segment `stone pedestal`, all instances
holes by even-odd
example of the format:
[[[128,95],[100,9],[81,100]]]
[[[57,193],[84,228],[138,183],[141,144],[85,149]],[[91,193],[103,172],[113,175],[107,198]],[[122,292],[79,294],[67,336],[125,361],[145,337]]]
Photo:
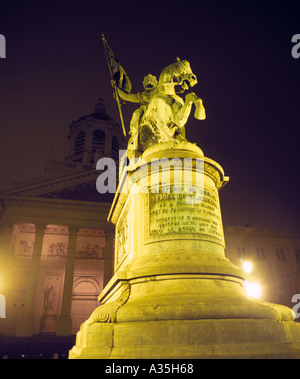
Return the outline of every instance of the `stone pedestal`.
[[[130,165],[124,172],[108,218],[116,225],[115,273],[100,295],[101,306],[96,309],[77,334],[76,344],[70,352],[70,358],[223,358],[233,357],[250,358],[262,357],[267,358],[300,357],[300,325],[293,323],[293,311],[286,307],[251,299],[246,294],[244,283],[246,276],[224,256],[225,246],[218,192],[228,180],[219,164],[205,157],[196,145],[173,141],[156,145],[146,150],[139,162]]]
[[[44,313],[41,318],[41,334],[46,335],[53,335],[55,334],[56,326],[56,313],[49,311],[45,313]]]

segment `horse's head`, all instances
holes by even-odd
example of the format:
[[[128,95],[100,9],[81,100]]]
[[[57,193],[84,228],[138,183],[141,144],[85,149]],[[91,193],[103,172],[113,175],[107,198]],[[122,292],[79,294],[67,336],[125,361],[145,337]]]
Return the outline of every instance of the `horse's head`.
[[[178,70],[179,76],[175,79],[177,79],[177,84],[181,86],[183,90],[186,90],[190,88],[188,87],[192,87],[197,83],[197,79],[196,75],[192,72],[189,61],[184,60],[180,60],[178,57],[177,60]]]
[[[197,76],[192,72],[189,61],[184,60],[180,60],[178,57],[176,62],[166,67],[161,73],[159,80],[159,84],[170,83],[174,83],[174,85],[180,85],[183,91],[189,89],[189,87],[193,87],[197,82]]]

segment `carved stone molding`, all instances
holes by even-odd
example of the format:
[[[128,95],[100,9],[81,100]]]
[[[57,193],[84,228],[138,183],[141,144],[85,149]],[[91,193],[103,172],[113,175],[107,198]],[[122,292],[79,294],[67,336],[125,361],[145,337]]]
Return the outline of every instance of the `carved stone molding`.
[[[116,301],[106,304],[102,305],[95,309],[95,310],[92,314],[87,321],[86,321],[81,325],[80,330],[95,323],[115,323],[118,309],[125,304],[128,300],[130,295],[130,291],[131,287],[129,283],[125,283],[123,286],[122,292],[120,296]]]
[[[294,321],[295,319],[295,314],[293,310],[285,306],[278,304],[270,303],[266,303],[265,301],[265,305],[266,304],[274,310],[276,311],[277,315],[277,321]]]

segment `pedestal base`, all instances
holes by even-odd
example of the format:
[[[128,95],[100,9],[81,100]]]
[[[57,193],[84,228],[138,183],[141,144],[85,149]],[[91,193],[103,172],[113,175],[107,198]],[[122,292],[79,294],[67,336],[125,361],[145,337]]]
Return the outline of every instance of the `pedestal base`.
[[[56,326],[56,314],[52,313],[46,313],[42,315],[41,322],[41,334],[46,335],[53,335],[55,334]]]
[[[76,345],[70,352],[69,358],[74,359],[172,359],[226,358],[300,358],[300,325],[293,322],[279,322],[266,320],[238,319],[216,320],[156,321],[146,322],[103,324],[94,324],[81,330],[77,335]]]
[[[103,294],[105,304],[96,309],[77,334],[76,344],[70,352],[70,359],[156,359],[208,358],[300,358],[300,324],[293,322],[293,312],[289,308],[248,298],[239,278],[228,276],[212,275],[165,275],[118,281],[115,276]]]

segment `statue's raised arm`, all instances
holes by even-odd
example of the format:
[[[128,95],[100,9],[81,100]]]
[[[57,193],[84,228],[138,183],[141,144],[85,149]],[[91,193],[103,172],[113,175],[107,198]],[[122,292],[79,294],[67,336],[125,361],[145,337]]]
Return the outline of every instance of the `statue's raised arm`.
[[[144,90],[143,92],[139,92],[135,94],[133,93],[129,93],[121,88],[117,87],[118,95],[125,101],[127,101],[137,103],[141,103],[139,104],[145,105],[149,103],[156,91],[157,87],[157,81],[156,77],[150,74],[144,78],[143,84]]]

